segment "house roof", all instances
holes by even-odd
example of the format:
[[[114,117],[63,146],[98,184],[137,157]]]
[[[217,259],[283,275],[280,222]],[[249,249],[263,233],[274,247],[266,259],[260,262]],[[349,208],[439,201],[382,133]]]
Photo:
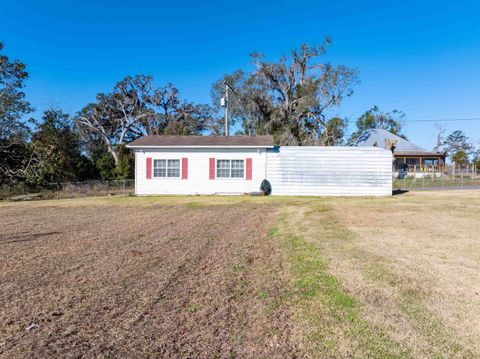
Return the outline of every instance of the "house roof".
[[[207,147],[223,147],[246,148],[270,148],[274,147],[274,142],[273,137],[269,135],[265,136],[181,136],[159,135],[151,135],[142,137],[128,144],[127,147],[132,148],[159,148],[182,147],[190,148]]]
[[[447,155],[443,152],[427,151],[397,151],[395,148],[394,155],[397,156],[426,156],[424,157],[433,156],[438,157],[438,156],[442,157]]]
[[[367,147],[376,146],[383,148],[386,148],[387,141],[392,140],[396,142],[396,145],[394,153],[396,155],[415,156],[419,155],[426,156],[443,156],[446,154],[442,152],[429,151],[409,141],[387,131],[383,129],[372,129],[364,132],[352,145],[360,147],[367,146]]]

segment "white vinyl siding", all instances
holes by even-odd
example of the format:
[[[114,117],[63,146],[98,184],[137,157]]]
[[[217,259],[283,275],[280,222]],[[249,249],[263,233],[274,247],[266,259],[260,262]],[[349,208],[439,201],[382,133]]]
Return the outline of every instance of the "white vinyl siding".
[[[269,150],[259,149],[215,148],[158,148],[135,150],[136,168],[136,194],[141,195],[170,194],[238,194],[259,191],[262,180],[267,179],[272,185],[272,195],[341,196],[384,196],[392,194],[392,153],[384,149],[372,147],[336,147],[284,146]],[[168,160],[178,160],[171,167],[171,172],[180,177],[172,177],[165,181],[154,180],[146,178],[147,158],[152,158],[152,178],[155,179],[158,171],[168,171]],[[252,180],[245,180],[246,170],[246,158],[252,158]],[[181,179],[182,158],[188,158],[188,179]],[[210,161],[214,157],[215,178],[210,179]],[[225,174],[229,171],[229,177],[218,177],[218,161],[223,161],[219,164]],[[157,164],[156,160],[165,160],[165,166],[162,161]]]
[[[239,195],[246,193],[259,191],[260,185],[265,176],[265,167],[266,153],[265,149],[225,148],[171,148],[152,148],[152,149],[135,150],[136,172],[136,195],[143,195],[172,194],[210,195],[214,194]],[[243,169],[243,176],[238,178],[217,178],[217,159],[234,160],[242,160],[245,167],[247,158],[252,158],[252,180],[245,179],[246,168]],[[159,159],[180,159],[180,177],[154,177],[154,162]],[[188,158],[188,178],[182,180],[182,158]],[[146,178],[146,170],[147,158],[152,158],[152,179]],[[214,179],[210,179],[210,158],[215,158],[214,168],[215,172]],[[234,163],[234,167],[239,166]]]
[[[392,155],[391,151],[375,147],[343,147],[283,146],[276,150],[268,152],[267,173],[266,177],[272,185],[272,195],[312,195],[325,196],[331,195],[338,196],[379,196],[392,194]]]

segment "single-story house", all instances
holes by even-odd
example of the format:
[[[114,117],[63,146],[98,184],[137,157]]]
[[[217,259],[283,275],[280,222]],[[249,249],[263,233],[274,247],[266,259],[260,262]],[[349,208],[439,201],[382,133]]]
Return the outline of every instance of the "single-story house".
[[[373,129],[365,132],[353,143],[353,146],[362,147],[376,147],[387,148],[389,144],[394,144],[393,153],[394,158],[393,169],[395,172],[404,171],[411,173],[442,173],[446,171],[445,162],[446,152],[430,151],[425,149],[405,139],[391,133],[383,129]]]
[[[127,147],[133,149],[135,154],[135,191],[137,195],[174,194],[241,194],[259,191],[262,181],[268,180],[272,195],[368,195],[374,196],[391,195],[392,187],[391,165],[392,155],[390,151],[381,148],[369,147],[358,148],[350,147],[275,146],[272,136],[146,136],[129,143]]]

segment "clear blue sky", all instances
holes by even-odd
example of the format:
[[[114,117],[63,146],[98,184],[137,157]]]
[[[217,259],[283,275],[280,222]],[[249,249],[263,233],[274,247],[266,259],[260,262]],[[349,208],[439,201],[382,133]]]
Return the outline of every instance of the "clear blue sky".
[[[5,53],[26,63],[30,74],[26,90],[29,100],[40,111],[53,104],[72,114],[94,99],[97,92],[111,90],[115,82],[127,75],[152,74],[159,86],[171,81],[179,88],[183,96],[193,101],[209,103],[211,82],[238,68],[251,69],[248,54],[255,50],[263,52],[270,60],[305,42],[320,43],[325,35],[331,35],[334,41],[326,58],[333,63],[355,67],[359,70],[361,83],[351,97],[332,113],[354,120],[374,104],[386,111],[399,109],[405,112],[408,120],[480,117],[480,1],[474,1],[245,1],[145,1],[141,2],[118,0],[114,1],[17,1],[3,0],[0,12],[0,40],[5,43]],[[405,133],[414,142],[429,149],[433,146],[436,132],[435,123],[405,123]],[[480,121],[442,123],[450,131],[461,128],[479,145],[480,139]]]

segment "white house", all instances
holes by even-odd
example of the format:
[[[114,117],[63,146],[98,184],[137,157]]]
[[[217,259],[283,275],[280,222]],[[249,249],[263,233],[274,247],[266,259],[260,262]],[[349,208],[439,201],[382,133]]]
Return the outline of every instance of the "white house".
[[[273,195],[364,195],[371,196],[392,195],[392,179],[391,175],[392,155],[390,151],[379,148],[284,146],[275,146],[272,136],[145,136],[131,143],[127,146],[135,151],[135,191],[137,195],[174,194],[241,194],[258,191],[264,178],[270,182]]]

